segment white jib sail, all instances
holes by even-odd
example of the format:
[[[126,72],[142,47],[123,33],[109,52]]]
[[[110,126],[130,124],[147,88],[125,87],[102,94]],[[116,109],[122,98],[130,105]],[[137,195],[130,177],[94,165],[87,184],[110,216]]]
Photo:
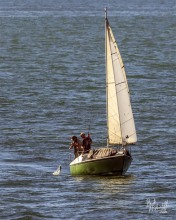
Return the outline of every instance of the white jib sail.
[[[133,115],[130,101],[129,92],[125,71],[123,62],[112,32],[111,28],[110,28],[108,20],[106,18],[106,70],[107,74],[106,78],[107,84],[107,118],[108,136],[108,140],[109,144],[120,144],[124,145],[137,142],[136,132]]]

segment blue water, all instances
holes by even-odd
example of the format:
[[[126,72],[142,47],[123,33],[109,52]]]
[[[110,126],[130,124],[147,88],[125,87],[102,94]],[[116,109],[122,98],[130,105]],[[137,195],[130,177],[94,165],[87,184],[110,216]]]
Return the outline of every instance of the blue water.
[[[176,109],[175,82],[176,60],[175,56],[176,36],[176,4],[174,0],[142,1],[143,0],[93,1],[87,0],[83,1],[73,0],[69,1],[43,0],[30,1],[24,0],[0,0],[0,142],[0,189],[1,193],[0,210],[0,219],[121,219],[175,219],[176,209],[175,170],[176,166],[175,157],[175,127]],[[132,148],[133,162],[126,175],[122,177],[71,177],[69,171],[69,164],[73,156],[73,152],[69,150],[70,137],[90,130],[93,141],[93,147],[98,147],[106,144],[106,114],[105,91],[104,38],[104,9],[107,5],[109,20],[120,50],[126,69],[138,137],[138,143]],[[57,176],[51,175],[61,163],[62,167],[61,175]]]

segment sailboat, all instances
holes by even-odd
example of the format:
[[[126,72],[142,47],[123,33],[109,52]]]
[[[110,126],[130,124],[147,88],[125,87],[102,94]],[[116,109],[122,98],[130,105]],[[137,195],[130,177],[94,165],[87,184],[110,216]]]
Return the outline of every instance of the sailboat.
[[[70,164],[70,171],[71,175],[124,175],[127,171],[132,161],[131,149],[129,151],[129,146],[134,144],[137,142],[137,138],[134,119],[131,105],[128,85],[124,66],[119,50],[110,25],[107,16],[107,9],[105,9],[105,53],[106,75],[106,102],[107,124],[107,146],[102,148],[91,150],[87,153],[82,154],[73,160]]]

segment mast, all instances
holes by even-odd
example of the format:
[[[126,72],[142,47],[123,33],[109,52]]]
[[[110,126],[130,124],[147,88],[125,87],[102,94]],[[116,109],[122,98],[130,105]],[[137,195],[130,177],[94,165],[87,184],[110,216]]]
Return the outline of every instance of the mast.
[[[105,10],[105,66],[106,82],[106,112],[107,128],[107,147],[109,147],[109,134],[108,119],[108,86],[107,71],[107,8],[103,9]]]

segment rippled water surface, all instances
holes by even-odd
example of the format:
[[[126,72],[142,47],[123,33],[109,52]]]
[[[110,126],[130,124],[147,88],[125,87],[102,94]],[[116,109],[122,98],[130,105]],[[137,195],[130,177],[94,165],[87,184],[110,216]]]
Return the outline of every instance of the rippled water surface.
[[[176,213],[176,192],[175,187],[176,175],[175,148],[176,144],[175,131],[176,106],[175,87],[176,56],[175,52],[176,40],[176,5],[174,0],[167,1],[163,0],[153,1],[131,0],[119,1],[81,1],[75,0],[69,1],[43,0],[29,1],[1,0],[0,5],[0,145],[1,150],[0,159],[0,188],[1,192],[0,209],[0,219],[137,219],[175,219]],[[70,136],[77,135],[83,131],[88,132],[89,128],[93,138],[93,146],[97,147],[106,144],[105,66],[104,61],[104,6],[109,8],[109,19],[116,38],[126,67],[138,137],[138,143],[132,148],[133,160],[131,167],[124,177],[72,177],[69,173],[69,163],[74,154],[68,149],[70,142]],[[61,163],[62,171],[60,176],[51,175]]]

